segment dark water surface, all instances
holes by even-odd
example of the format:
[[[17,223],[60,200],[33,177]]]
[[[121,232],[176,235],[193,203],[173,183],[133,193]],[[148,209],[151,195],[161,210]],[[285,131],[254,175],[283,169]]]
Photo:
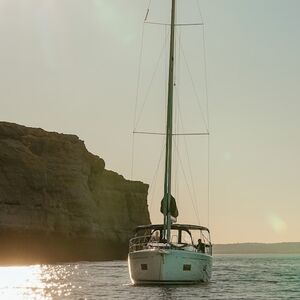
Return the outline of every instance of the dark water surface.
[[[216,255],[214,259],[213,277],[211,283],[193,286],[171,286],[135,287],[130,284],[127,267],[127,262],[123,261],[66,264],[60,265],[40,265],[20,267],[0,267],[0,299],[266,299],[296,299],[300,300],[300,255]]]

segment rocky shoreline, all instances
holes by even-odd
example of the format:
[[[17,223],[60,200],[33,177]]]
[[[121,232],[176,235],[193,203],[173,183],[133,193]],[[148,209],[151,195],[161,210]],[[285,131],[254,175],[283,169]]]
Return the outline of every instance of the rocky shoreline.
[[[40,263],[70,261],[91,260],[124,259],[127,255],[128,240],[134,227],[141,224],[150,223],[147,201],[148,185],[141,182],[128,181],[122,176],[112,171],[106,170],[104,160],[88,152],[83,142],[77,136],[50,132],[36,128],[31,128],[7,122],[0,122],[0,263]]]

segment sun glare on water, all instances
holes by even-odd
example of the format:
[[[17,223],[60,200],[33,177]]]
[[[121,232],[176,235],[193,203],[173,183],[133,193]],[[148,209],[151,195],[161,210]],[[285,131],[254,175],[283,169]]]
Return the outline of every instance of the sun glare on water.
[[[70,296],[72,289],[74,288],[68,279],[76,268],[67,268],[67,266],[49,266],[36,265],[32,266],[18,266],[0,267],[0,299],[8,299],[12,300],[23,299],[53,299],[53,297],[62,298]]]

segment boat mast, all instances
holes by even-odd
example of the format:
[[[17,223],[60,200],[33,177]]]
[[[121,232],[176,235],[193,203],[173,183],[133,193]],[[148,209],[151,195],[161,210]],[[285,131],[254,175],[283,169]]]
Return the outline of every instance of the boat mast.
[[[171,228],[171,182],[172,157],[172,153],[173,121],[173,99],[174,77],[174,64],[175,42],[175,26],[176,4],[176,0],[172,0],[171,17],[171,24],[170,45],[169,68],[168,91],[167,117],[166,138],[166,145],[165,168],[164,191],[164,202],[165,206],[164,217],[164,238],[166,238],[168,243],[170,242]]]

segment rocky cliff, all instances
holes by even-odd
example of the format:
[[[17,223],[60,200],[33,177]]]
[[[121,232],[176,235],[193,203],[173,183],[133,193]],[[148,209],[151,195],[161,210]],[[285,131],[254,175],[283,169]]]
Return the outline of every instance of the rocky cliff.
[[[119,259],[125,258],[127,254],[128,238],[136,225],[150,223],[147,202],[148,185],[138,182],[129,181],[113,171],[106,170],[104,160],[88,152],[83,142],[76,136],[45,131],[41,129],[31,128],[0,121],[0,263],[48,262],[86,260]]]

